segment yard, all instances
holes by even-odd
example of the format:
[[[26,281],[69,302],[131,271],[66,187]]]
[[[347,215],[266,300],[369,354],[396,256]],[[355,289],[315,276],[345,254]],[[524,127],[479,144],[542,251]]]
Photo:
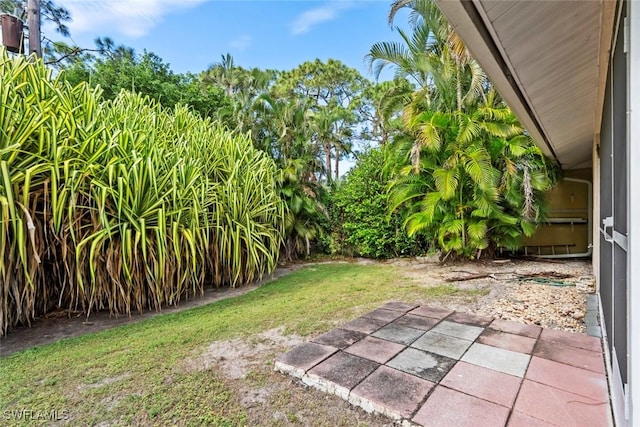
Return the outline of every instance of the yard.
[[[407,260],[381,263],[326,263],[310,265],[244,294],[180,312],[160,315],[144,320],[18,352],[0,359],[0,404],[3,420],[19,424],[18,418],[58,417],[61,422],[80,425],[384,425],[390,422],[387,418],[367,414],[336,397],[305,388],[294,380],[273,371],[274,356],[313,336],[325,332],[390,300],[407,301],[446,306],[457,310],[479,312],[505,318],[516,316],[513,307],[521,307],[520,321],[579,331],[580,323],[574,314],[584,307],[585,289],[580,282],[588,279],[589,264],[577,261],[558,264],[523,262],[446,265]],[[528,285],[512,279],[514,273],[534,272],[567,272],[567,286]],[[446,278],[491,271],[491,277],[447,283]],[[542,296],[549,304],[527,301]],[[511,300],[512,311],[503,308]]]

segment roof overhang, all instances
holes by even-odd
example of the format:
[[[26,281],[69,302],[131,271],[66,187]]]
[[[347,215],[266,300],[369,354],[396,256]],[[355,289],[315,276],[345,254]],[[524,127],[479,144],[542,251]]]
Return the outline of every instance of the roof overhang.
[[[579,0],[557,1],[509,0],[435,0],[439,7],[451,23],[505,100],[545,154],[558,160],[563,167],[569,169],[590,166],[594,137],[599,131],[616,10],[616,0]]]

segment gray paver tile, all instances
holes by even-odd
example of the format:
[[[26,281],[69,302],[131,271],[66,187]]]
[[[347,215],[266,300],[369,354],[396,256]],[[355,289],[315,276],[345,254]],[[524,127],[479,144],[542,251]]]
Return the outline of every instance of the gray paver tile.
[[[465,340],[448,335],[440,334],[436,332],[428,331],[411,345],[412,347],[424,350],[454,359],[459,359],[471,345],[472,341]]]
[[[431,382],[385,366],[381,366],[361,383],[353,389],[349,397],[349,402],[362,408],[369,412],[377,412],[396,419],[403,418],[410,418],[435,384]]]
[[[313,342],[338,348],[343,349],[364,338],[366,335],[365,333],[344,329],[338,328],[314,338]]]
[[[416,329],[392,323],[380,329],[371,335],[373,336],[402,344],[409,345],[425,333],[423,330]]]
[[[591,326],[587,325],[586,331],[587,335],[600,338],[602,337],[601,329],[599,325],[595,326]]]
[[[410,314],[406,314],[406,315],[394,321],[393,324],[410,327],[422,330],[427,331],[431,329],[441,321],[438,319],[420,316]]]
[[[443,356],[412,348],[408,348],[389,361],[386,365],[402,371],[436,383],[440,381],[449,371],[455,363],[456,360]]]
[[[433,332],[436,332],[441,334],[448,335],[469,341],[473,341],[483,332],[484,328],[476,326],[472,326],[448,321],[444,320],[430,330]]]
[[[484,367],[515,376],[523,377],[528,366],[531,356],[526,354],[516,352],[486,345],[478,343],[474,343],[467,351],[461,360],[472,364]]]

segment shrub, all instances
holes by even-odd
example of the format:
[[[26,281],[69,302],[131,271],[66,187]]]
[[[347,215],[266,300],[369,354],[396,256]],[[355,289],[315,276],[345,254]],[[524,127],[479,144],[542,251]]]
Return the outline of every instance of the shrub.
[[[332,252],[347,255],[355,255],[374,258],[385,258],[410,255],[425,252],[418,239],[408,237],[404,229],[401,216],[395,213],[388,215],[388,176],[384,171],[384,152],[380,149],[372,149],[358,157],[356,165],[347,175],[346,180],[336,186],[331,197],[331,239],[329,245]]]
[[[108,307],[113,314],[177,304],[185,296],[203,292],[205,283],[236,285],[249,282],[275,267],[284,229],[284,206],[275,189],[276,168],[272,160],[253,147],[248,137],[231,135],[215,123],[201,118],[183,106],[169,112],[147,98],[123,92],[112,101],[101,101],[100,90],[81,84],[73,87],[47,70],[41,62],[20,58],[12,59],[0,52],[0,252],[1,332],[56,308],[90,311]]]

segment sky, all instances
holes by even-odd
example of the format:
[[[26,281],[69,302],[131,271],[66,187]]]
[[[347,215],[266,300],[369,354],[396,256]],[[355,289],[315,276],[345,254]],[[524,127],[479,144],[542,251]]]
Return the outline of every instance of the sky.
[[[391,0],[201,0],[56,0],[57,4],[68,9],[74,19],[69,25],[72,41],[82,47],[94,47],[94,39],[108,35],[116,43],[132,47],[140,53],[145,49],[155,53],[168,62],[174,72],[201,72],[212,64],[220,61],[223,54],[230,53],[236,64],[248,68],[253,67],[290,70],[306,60],[335,58],[373,79],[363,58],[375,42],[397,40],[398,36],[386,22]],[[47,37],[58,40],[49,24],[42,27]],[[397,23],[404,24],[407,20],[399,15]],[[390,72],[384,74],[383,79],[393,76]]]

